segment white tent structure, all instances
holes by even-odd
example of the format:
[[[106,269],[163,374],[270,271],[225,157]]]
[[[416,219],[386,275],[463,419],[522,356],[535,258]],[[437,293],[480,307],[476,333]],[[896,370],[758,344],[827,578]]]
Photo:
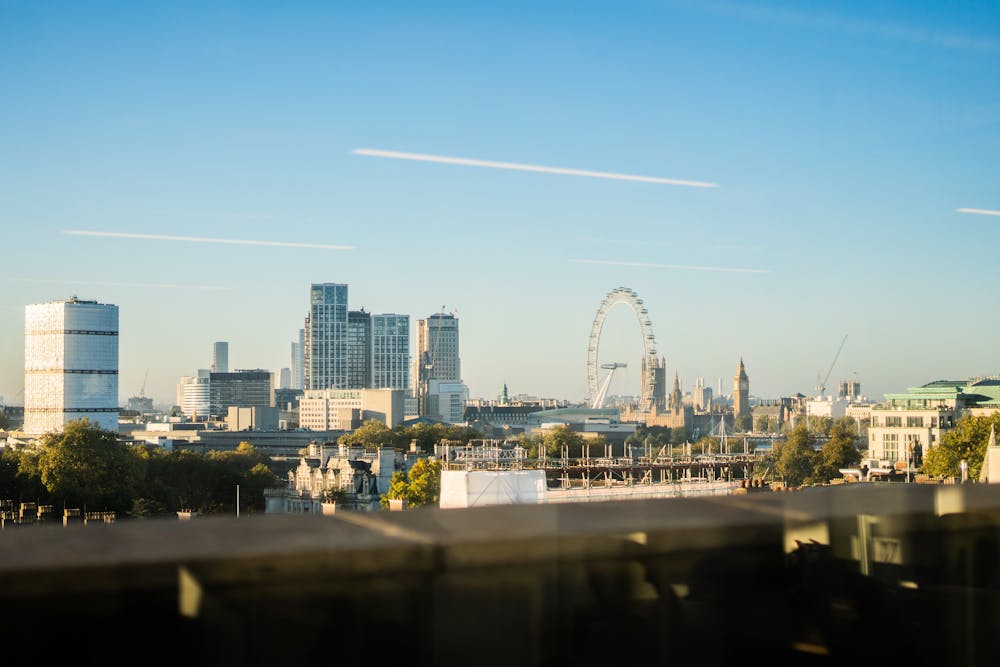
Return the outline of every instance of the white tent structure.
[[[545,472],[541,470],[445,470],[441,472],[440,508],[459,508],[517,504],[537,504],[545,502],[546,484]]]
[[[991,427],[991,431],[987,445],[979,480],[982,483],[1000,483],[1000,448],[997,444],[995,431],[995,427]]]

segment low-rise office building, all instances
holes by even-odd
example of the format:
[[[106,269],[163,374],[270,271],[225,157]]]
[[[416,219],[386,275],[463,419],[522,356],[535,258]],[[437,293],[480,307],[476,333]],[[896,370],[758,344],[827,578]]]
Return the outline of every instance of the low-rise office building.
[[[1000,377],[985,377],[958,381],[937,381],[915,388],[910,388],[904,393],[886,394],[884,402],[871,406],[868,435],[869,457],[881,465],[906,464],[913,467],[919,465],[923,455],[940,441],[943,434],[953,427],[963,415],[989,415],[1000,409]]]
[[[306,390],[299,402],[299,422],[300,428],[312,430],[353,430],[369,419],[377,419],[391,428],[400,424],[405,417],[404,408],[405,391],[400,389],[325,389],[325,390]]]

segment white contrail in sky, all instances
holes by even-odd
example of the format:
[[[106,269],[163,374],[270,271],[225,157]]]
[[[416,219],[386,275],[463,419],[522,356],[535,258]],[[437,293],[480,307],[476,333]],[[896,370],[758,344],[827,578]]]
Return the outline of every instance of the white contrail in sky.
[[[883,40],[955,50],[992,54],[1000,52],[1000,42],[990,38],[969,33],[944,31],[935,26],[929,27],[892,22],[860,20],[836,14],[773,8],[744,2],[682,2],[693,7],[718,15],[788,27],[794,29],[812,29],[845,34],[853,38],[871,37]]]
[[[607,260],[585,259],[570,259],[569,261],[575,263],[648,268],[655,268],[679,270],[706,271],[724,272],[755,273],[759,274],[770,273],[770,269],[758,269],[748,268],[683,265]]]
[[[1000,216],[1000,210],[979,209],[975,208],[959,208],[955,211],[962,213],[974,214],[992,216]]]
[[[46,279],[16,278],[16,282],[58,284],[76,286],[76,285],[142,288],[185,289],[204,290],[227,291],[237,291],[236,287],[186,284],[150,283],[111,282],[97,281],[84,281],[67,279],[63,280],[57,279]]]
[[[507,170],[524,171],[620,180],[702,188],[714,188],[719,186],[714,183],[664,178],[658,177],[591,171],[576,169],[474,159],[363,148],[355,148],[352,153],[358,155],[396,159],[482,167]]]
[[[311,243],[251,240],[243,239],[229,239],[151,234],[80,230],[62,230],[63,234],[71,235],[154,240],[207,243],[279,247],[301,248],[335,250],[355,250],[354,246]]]

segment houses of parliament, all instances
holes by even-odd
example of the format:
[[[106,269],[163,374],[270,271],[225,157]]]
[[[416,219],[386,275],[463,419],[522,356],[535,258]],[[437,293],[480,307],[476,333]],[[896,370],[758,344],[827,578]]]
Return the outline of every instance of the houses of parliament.
[[[634,421],[650,426],[658,426],[684,430],[690,433],[708,434],[718,432],[720,427],[730,429],[751,414],[749,402],[749,379],[742,357],[740,357],[737,370],[733,377],[733,387],[731,401],[721,396],[713,398],[711,390],[699,380],[694,389],[690,401],[685,401],[679,376],[675,373],[673,388],[668,397],[666,393],[666,370],[664,357],[643,359],[643,378],[651,377],[653,382],[652,403],[648,410],[631,406],[624,409],[621,416],[623,421]],[[647,364],[653,364],[652,372],[647,375]]]

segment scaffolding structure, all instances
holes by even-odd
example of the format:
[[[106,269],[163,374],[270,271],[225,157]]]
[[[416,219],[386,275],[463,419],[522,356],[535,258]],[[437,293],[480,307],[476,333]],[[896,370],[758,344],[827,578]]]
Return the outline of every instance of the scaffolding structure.
[[[624,456],[615,456],[611,443],[604,444],[597,456],[592,455],[593,446],[583,445],[583,456],[571,458],[567,447],[563,447],[558,457],[546,456],[543,450],[538,458],[528,458],[523,446],[515,440],[471,440],[467,444],[441,443],[435,448],[445,470],[487,471],[543,469],[549,489],[596,488],[700,482],[735,481],[752,478],[754,466],[762,456],[751,450],[744,440],[741,453],[731,453],[732,447],[726,447],[723,453],[692,454],[690,442],[684,446],[684,453],[676,456],[665,447],[654,451],[650,446],[635,447],[626,444]]]

